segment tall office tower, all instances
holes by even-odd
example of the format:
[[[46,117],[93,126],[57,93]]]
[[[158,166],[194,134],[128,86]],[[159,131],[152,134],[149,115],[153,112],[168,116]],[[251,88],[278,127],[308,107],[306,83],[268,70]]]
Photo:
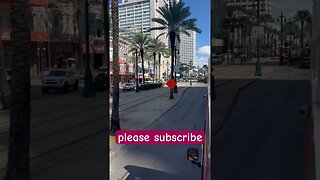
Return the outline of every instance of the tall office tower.
[[[188,31],[190,34],[190,36],[184,35],[186,34],[181,34],[180,37],[180,48],[179,46],[180,54],[180,59],[179,59],[182,64],[189,64],[190,60],[193,64],[194,63],[196,55],[196,32],[194,31]]]
[[[233,6],[235,5],[244,7],[249,9],[255,7],[256,3],[256,1],[248,0],[226,0],[227,7],[228,6]],[[260,0],[260,13],[263,14],[269,14],[273,15],[273,10],[272,5],[273,7],[272,0]]]
[[[168,0],[123,0],[119,5],[119,17],[120,35],[130,38],[132,36],[132,32],[141,32],[141,31],[145,34],[149,34],[153,38],[158,37],[163,31],[149,31],[150,28],[159,26],[158,23],[153,22],[151,18],[160,18],[161,16],[157,11],[158,7],[164,6],[165,2],[168,2]],[[165,35],[158,38],[167,45],[167,39]]]

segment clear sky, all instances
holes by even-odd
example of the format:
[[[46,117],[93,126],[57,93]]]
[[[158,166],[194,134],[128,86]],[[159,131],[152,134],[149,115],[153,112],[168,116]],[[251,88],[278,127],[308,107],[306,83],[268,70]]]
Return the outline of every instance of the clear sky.
[[[197,33],[196,36],[196,47],[197,55],[196,53],[197,64],[201,65],[206,64],[207,64],[210,53],[210,47],[209,49],[210,41],[210,0],[183,0],[187,6],[191,7],[190,8],[191,14],[190,18],[196,18],[197,20],[197,26],[202,30],[201,34]]]

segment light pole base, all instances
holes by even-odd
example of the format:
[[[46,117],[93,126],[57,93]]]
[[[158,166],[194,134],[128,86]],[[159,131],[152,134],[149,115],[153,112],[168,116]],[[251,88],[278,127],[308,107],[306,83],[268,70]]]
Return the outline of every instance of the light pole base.
[[[83,97],[95,97],[95,91],[94,86],[93,77],[90,71],[86,71],[85,74],[85,84],[83,92]]]
[[[261,64],[258,62],[257,61],[256,67],[255,76],[262,76],[261,68]]]
[[[177,94],[178,93],[177,84],[174,88],[174,93]]]

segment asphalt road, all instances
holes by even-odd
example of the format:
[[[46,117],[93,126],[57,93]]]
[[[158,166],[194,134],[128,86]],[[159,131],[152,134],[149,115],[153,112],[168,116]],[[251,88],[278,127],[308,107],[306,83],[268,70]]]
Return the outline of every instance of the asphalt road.
[[[188,147],[197,147],[201,153],[201,145],[126,145],[121,150],[116,157],[111,160],[110,179],[113,180],[123,179],[130,180],[156,180],[160,179],[173,180],[177,180],[181,179],[188,180],[196,180],[201,178],[201,169],[190,163],[186,158],[186,152]],[[206,100],[202,97],[207,94],[207,88],[203,87],[194,87],[188,89],[178,104],[153,125],[150,129],[165,130],[203,130],[204,126]]]
[[[31,160],[32,174],[36,174],[41,173],[38,179],[47,179],[47,175],[53,172],[48,169],[67,159],[76,157],[75,162],[81,158],[85,159],[88,152],[101,148],[104,152],[97,153],[96,159],[109,155],[105,148],[107,134],[106,133],[106,114],[107,95],[102,91],[96,93],[96,97],[92,98],[85,98],[81,97],[82,91],[81,87],[78,91],[71,91],[68,93],[50,93],[42,96],[40,87],[33,87],[32,113],[31,120],[31,133],[30,156]],[[125,114],[139,103],[146,103],[167,92],[165,88],[163,89],[159,88],[151,91],[143,91],[138,94],[134,92],[120,92],[120,113]],[[6,122],[1,120],[0,129],[0,180],[6,167],[7,151],[7,142],[9,134],[9,122],[7,118]],[[85,162],[91,162],[91,164],[97,164],[93,161],[94,157],[89,156]],[[106,161],[102,159],[101,164],[101,168],[106,167]],[[58,177],[66,177],[65,173]],[[82,156],[81,153],[87,153]],[[91,175],[94,173],[86,173]],[[75,166],[72,163],[71,167]]]
[[[213,150],[212,179],[221,180],[302,180],[304,176],[304,172],[306,139],[306,120],[298,114],[298,109],[303,105],[308,103],[308,94],[310,90],[308,85],[308,81],[295,79],[295,71],[287,72],[280,70],[278,74],[272,78],[261,80],[241,91],[237,100],[225,121],[223,128],[213,139]],[[283,78],[284,74],[290,78]]]

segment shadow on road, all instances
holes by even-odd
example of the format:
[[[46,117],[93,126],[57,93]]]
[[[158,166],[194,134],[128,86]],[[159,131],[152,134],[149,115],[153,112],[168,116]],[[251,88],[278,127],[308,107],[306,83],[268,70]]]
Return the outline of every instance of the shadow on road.
[[[182,179],[177,176],[177,175],[170,173],[161,171],[147,168],[130,165],[128,165],[124,167],[128,172],[129,176],[124,180],[142,180],[146,179],[161,180],[165,179],[170,180],[177,180]]]
[[[225,117],[221,131],[214,137],[212,142],[214,147],[213,170],[214,178],[223,180],[238,179],[254,180],[259,179],[263,180],[276,179],[303,179],[306,169],[312,168],[309,162],[312,155],[311,151],[312,147],[310,131],[310,119],[299,116],[299,108],[306,104],[310,104],[310,81],[306,80],[288,79],[283,78],[282,80],[261,80],[249,86],[237,93],[238,94],[229,108],[230,109]]]

